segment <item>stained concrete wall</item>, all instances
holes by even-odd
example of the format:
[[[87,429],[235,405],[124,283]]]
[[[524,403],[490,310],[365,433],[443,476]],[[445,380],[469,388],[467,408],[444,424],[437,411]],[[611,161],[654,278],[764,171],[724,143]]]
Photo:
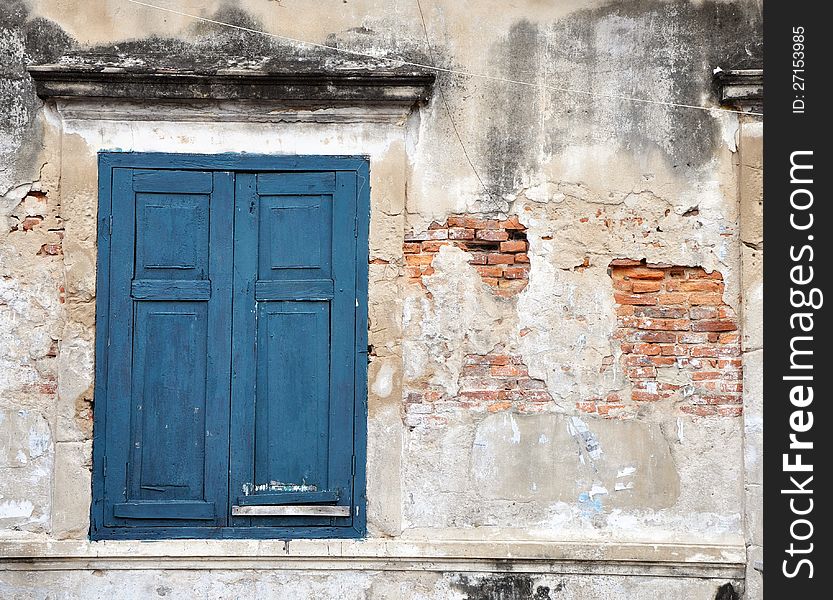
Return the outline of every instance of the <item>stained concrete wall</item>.
[[[22,555],[41,574],[18,570],[0,575],[0,596],[108,595],[144,597],[197,589],[207,597],[222,597],[219,589],[293,590],[300,597],[426,598],[713,597],[725,582],[742,592],[746,544],[759,545],[745,499],[754,503],[760,411],[748,400],[745,425],[739,411],[686,411],[694,389],[668,371],[653,384],[670,388],[654,402],[639,395],[642,375],[627,364],[623,322],[610,267],[617,258],[662,268],[692,267],[721,278],[718,306],[740,316],[736,328],[743,342],[746,398],[754,398],[760,341],[755,318],[754,232],[760,221],[743,192],[755,149],[738,154],[739,119],[733,112],[677,108],[668,103],[714,105],[711,69],[753,66],[760,57],[760,6],[754,1],[697,1],[461,3],[451,0],[354,0],[315,5],[291,0],[183,1],[164,3],[184,13],[357,52],[490,75],[483,79],[441,72],[431,101],[406,117],[381,122],[366,108],[339,122],[322,112],[294,119],[229,118],[222,106],[208,105],[187,114],[139,103],[117,110],[105,103],[41,102],[24,67],[80,53],[104,65],[205,69],[221,67],[273,68],[284,59],[301,57],[329,64],[363,59],[116,0],[13,0],[0,7],[0,268],[0,533],[9,565]],[[345,552],[358,553],[384,539],[422,565],[433,563],[432,547],[443,539],[478,545],[479,575],[471,575],[467,555],[426,576],[356,564],[356,573],[309,571],[263,575],[240,570],[254,548],[196,546],[219,571],[167,571],[144,562],[129,573],[112,570],[118,559],[103,557],[92,572],[84,566],[114,543],[88,543],[95,286],[96,151],[103,150],[363,154],[371,157],[370,319],[368,500],[369,540]],[[485,281],[472,245],[439,244],[426,269],[414,278],[403,244],[455,215],[484,220],[515,219],[526,228],[528,283],[505,295]],[[500,393],[507,370],[492,371],[494,356],[510,356],[514,380],[544,394],[493,402],[468,391]],[[720,370],[715,386],[738,386],[728,355],[698,356],[686,345],[685,368]],[[558,562],[549,554],[558,543],[609,546],[611,557],[579,552]],[[533,567],[511,567],[520,547],[534,541],[552,543]],[[507,583],[500,571],[519,568],[556,572]],[[159,557],[171,551],[163,542],[155,546]],[[610,402],[617,410],[585,410]],[[648,557],[635,549],[660,548]]]

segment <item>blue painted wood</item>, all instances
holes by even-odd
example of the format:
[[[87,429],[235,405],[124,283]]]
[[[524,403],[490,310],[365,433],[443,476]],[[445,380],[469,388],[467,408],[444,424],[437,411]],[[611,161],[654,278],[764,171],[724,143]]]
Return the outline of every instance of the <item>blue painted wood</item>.
[[[170,193],[163,194],[135,193],[136,210],[135,277],[145,279],[207,279],[209,267],[209,196],[182,192],[178,194]]]
[[[164,520],[174,519],[185,520],[215,520],[215,506],[213,502],[188,501],[164,501],[160,502],[148,501],[134,501],[136,502],[116,503],[113,508],[114,514],[118,518],[147,520],[151,519]]]
[[[208,301],[211,296],[211,281],[204,280],[134,280],[131,285],[131,295],[134,300],[166,300],[197,301]]]
[[[197,195],[187,187],[195,178],[180,177],[179,193],[147,194],[132,189],[137,180],[132,169],[117,168],[113,172],[112,201],[113,221],[111,253],[108,367],[106,400],[104,526],[132,526],[137,518],[144,524],[187,525],[192,519],[205,520],[211,525],[226,524],[226,512],[211,510],[211,519],[206,519],[205,505],[226,507],[227,496],[228,428],[228,393],[231,330],[230,325],[233,186],[230,173],[216,173],[210,187],[218,191],[210,196]],[[174,216],[185,208],[192,218],[178,221],[182,234],[158,215]],[[182,501],[197,502],[202,508],[189,514]],[[155,279],[134,280],[137,274]],[[170,268],[175,263],[189,268]],[[165,503],[170,503],[171,510],[165,513]]]
[[[333,249],[333,205],[331,191],[329,195],[304,196],[271,194],[267,196],[258,194],[258,281],[289,279],[293,280],[331,278],[331,268]],[[285,175],[280,173],[279,181]]]
[[[237,497],[236,504],[241,506],[248,505],[268,505],[336,503],[342,494],[341,490],[320,490],[316,491],[295,491],[273,492],[258,493],[253,495],[245,495]]]
[[[329,486],[327,474],[328,450],[326,434],[330,398],[329,375],[330,302],[284,301],[278,302],[258,302],[258,336],[256,356],[257,384],[255,415],[255,459],[254,486],[269,486],[272,481],[282,485],[303,486],[312,485],[326,490]]]
[[[257,301],[301,300],[331,300],[334,294],[333,289],[333,282],[330,278],[325,280],[312,279],[306,280],[257,281],[255,285],[255,295]]]
[[[355,270],[356,274],[354,378],[354,440],[353,453],[354,457],[353,496],[354,515],[353,526],[359,537],[366,535],[366,457],[368,408],[367,404],[368,350],[368,302],[369,256],[370,196],[370,183],[369,162],[364,159],[355,171],[357,189],[356,194],[357,205],[356,210],[356,253]]]
[[[257,174],[257,191],[259,195],[268,195],[272,194],[281,195],[310,195],[331,194],[335,184],[335,172],[331,171],[321,172],[297,172],[261,173]]]
[[[213,177],[211,172],[182,170],[149,170],[133,169],[133,190],[137,192],[159,192],[182,193],[183,189],[195,194],[208,194],[212,192],[213,186]]]
[[[231,388],[231,416],[229,494],[227,506],[231,527],[246,527],[251,525],[251,517],[231,517],[231,508],[237,496],[248,493],[254,481],[254,422],[255,408],[253,400],[256,396],[255,333],[257,329],[255,292],[258,262],[258,238],[257,234],[258,198],[256,190],[256,175],[238,172],[235,183],[234,230],[235,248],[234,252],[232,369]]]
[[[106,277],[99,270],[99,293],[108,290],[106,302],[99,297],[99,332],[108,332],[107,344],[98,338],[97,387],[93,517],[92,536],[98,539],[217,537],[352,537],[365,534],[364,464],[366,417],[366,274],[369,197],[367,160],[360,157],[284,157],[241,155],[177,155],[117,153],[101,154],[99,244],[99,265],[112,266]],[[230,507],[242,496],[249,502],[314,502],[275,492],[272,474],[318,486],[317,499],[355,507],[350,518],[294,517],[230,517]],[[160,407],[171,403],[173,397],[190,399],[180,405],[173,436]],[[158,456],[177,454],[174,460],[162,461],[148,448],[150,439],[162,448]],[[199,408],[203,409],[204,440],[187,429],[197,429]],[[184,369],[179,380],[166,379],[163,372]],[[205,519],[205,505],[224,507]],[[249,494],[263,478],[266,492]],[[183,348],[198,346],[204,340],[202,356]],[[116,217],[110,237],[108,204]],[[183,507],[189,502],[201,506],[189,514]],[[174,369],[172,356],[184,353]],[[143,391],[154,390],[150,402]],[[126,351],[115,357],[114,346]],[[209,190],[204,173],[212,175]],[[187,181],[192,188],[175,187]]]
[[[90,535],[94,540],[104,535],[104,474],[106,434],[106,414],[109,332],[110,248],[111,242],[110,238],[112,175],[113,170],[108,153],[100,153],[98,157],[98,192],[97,237],[96,304],[95,377],[93,419],[93,429],[95,436],[92,455],[92,499],[90,513]]]

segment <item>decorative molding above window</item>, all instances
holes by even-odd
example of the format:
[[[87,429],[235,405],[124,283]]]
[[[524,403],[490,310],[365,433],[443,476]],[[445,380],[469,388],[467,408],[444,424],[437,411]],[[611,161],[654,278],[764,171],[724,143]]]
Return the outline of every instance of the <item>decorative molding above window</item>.
[[[286,70],[272,71],[229,68],[200,72],[180,70],[60,63],[29,66],[29,72],[35,82],[37,96],[46,99],[54,99],[65,117],[81,119],[130,120],[173,120],[280,121],[293,120],[384,122],[401,119],[416,107],[429,99],[435,76],[432,72],[397,69],[334,69],[306,64],[288,64]]]
[[[763,108],[763,69],[744,69],[738,70],[717,71],[714,77],[718,89],[719,99],[722,105],[734,107],[739,110],[761,112]]]

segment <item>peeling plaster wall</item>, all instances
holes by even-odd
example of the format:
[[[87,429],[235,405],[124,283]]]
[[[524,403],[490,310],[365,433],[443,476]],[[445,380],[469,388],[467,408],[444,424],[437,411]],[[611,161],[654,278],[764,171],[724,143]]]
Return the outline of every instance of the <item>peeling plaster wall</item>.
[[[761,344],[757,324],[760,211],[741,201],[759,169],[754,149],[738,154],[739,120],[732,113],[683,109],[614,98],[621,96],[712,106],[711,70],[758,65],[761,40],[760,5],[755,0],[673,0],[464,3],[448,0],[346,0],[313,7],[299,0],[182,0],[166,3],[177,10],[272,33],[372,54],[535,83],[539,88],[440,72],[432,100],[401,123],[372,123],[361,116],[336,124],[307,114],[302,122],[218,122],[214,105],[193,121],[151,117],[155,107],[136,105],[141,121],[108,115],[80,118],[63,104],[38,100],[24,66],[79,52],[102,64],[189,69],[227,67],[276,68],[286,59],[307,58],[330,64],[363,60],[114,0],[12,0],[0,6],[0,541],[86,540],[89,521],[97,202],[95,153],[99,150],[362,154],[371,156],[368,514],[369,536],[417,544],[436,539],[549,540],[740,547],[752,536],[750,557],[759,544],[744,507],[758,491],[760,413],[756,386]],[[747,417],[684,415],[673,402],[637,408],[623,417],[582,412],[581,403],[619,393],[629,385],[621,363],[615,291],[608,267],[615,258],[699,269],[723,277],[722,303],[738,314],[744,354]],[[273,573],[257,582],[264,591],[299,585],[297,596],[372,598],[566,598],[655,597],[714,598],[718,583],[707,578],[592,577],[576,574],[507,583],[495,575]],[[501,295],[466,244],[437,244],[417,273],[402,246],[437,223],[452,227],[449,217],[517,221],[525,230],[524,283]],[[208,598],[223,584],[243,591],[252,573],[80,572],[44,576],[19,573],[0,577],[2,597],[46,597],[56,589],[89,590],[89,597],[119,596],[124,586],[159,596],[200,588]],[[474,383],[469,368],[482,357],[511,356],[502,376]],[[505,399],[486,404],[472,400],[474,391]],[[510,401],[527,388],[537,401]]]

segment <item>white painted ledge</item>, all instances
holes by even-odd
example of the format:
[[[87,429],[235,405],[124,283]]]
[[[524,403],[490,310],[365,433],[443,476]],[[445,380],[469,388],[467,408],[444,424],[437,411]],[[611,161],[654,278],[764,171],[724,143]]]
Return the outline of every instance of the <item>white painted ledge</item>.
[[[274,541],[232,540],[112,541],[0,541],[0,569],[31,571],[92,569],[141,570],[249,569],[266,570],[365,570],[458,572],[509,572],[717,578],[743,578],[746,558],[743,545],[548,542],[536,541],[445,541],[368,539],[359,541],[319,540]]]

